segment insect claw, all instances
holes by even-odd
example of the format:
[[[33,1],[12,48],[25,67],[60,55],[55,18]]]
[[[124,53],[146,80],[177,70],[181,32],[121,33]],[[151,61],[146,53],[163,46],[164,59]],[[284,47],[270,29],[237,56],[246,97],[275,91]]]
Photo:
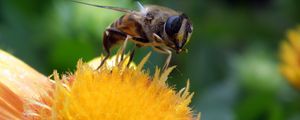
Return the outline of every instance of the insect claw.
[[[99,70],[104,64],[109,57],[110,55],[110,53],[107,53],[107,54],[103,60],[102,60],[100,64],[97,68],[96,70]]]

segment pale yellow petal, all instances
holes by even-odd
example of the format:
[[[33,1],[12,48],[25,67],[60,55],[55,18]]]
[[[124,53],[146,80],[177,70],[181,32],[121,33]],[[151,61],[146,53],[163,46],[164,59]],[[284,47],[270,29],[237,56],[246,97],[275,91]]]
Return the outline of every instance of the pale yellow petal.
[[[105,61],[107,62],[104,64],[107,68],[111,68],[110,69],[118,64],[119,64],[119,63],[121,60],[121,58],[116,56],[116,55],[112,57]],[[88,62],[89,66],[93,68],[94,70],[98,68],[101,63],[101,62],[104,58],[104,56],[99,57],[95,58]],[[124,55],[125,61],[126,64],[122,64],[126,66],[129,61],[129,57],[126,55]],[[132,61],[130,64],[130,67],[136,67],[136,66]]]
[[[50,88],[51,83],[47,77],[41,74],[20,60],[16,58],[10,54],[4,51],[0,50],[0,82],[4,85],[8,87],[12,92],[19,96],[23,98],[33,98],[38,99],[41,94],[45,94],[46,90]]]
[[[0,83],[0,119],[3,120],[18,120],[22,118],[23,108],[23,104],[24,104],[21,98],[13,92],[7,87],[4,84]]]

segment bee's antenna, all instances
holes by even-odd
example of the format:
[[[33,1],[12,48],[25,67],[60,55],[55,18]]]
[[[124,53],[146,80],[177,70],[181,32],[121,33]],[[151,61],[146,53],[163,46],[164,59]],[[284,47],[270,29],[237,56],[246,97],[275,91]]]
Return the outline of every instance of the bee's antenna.
[[[69,0],[72,2],[78,3],[90,6],[94,6],[95,7],[109,9],[121,12],[130,13],[134,12],[135,11],[123,8],[116,7],[110,6],[105,6],[93,4],[82,2],[81,1]]]

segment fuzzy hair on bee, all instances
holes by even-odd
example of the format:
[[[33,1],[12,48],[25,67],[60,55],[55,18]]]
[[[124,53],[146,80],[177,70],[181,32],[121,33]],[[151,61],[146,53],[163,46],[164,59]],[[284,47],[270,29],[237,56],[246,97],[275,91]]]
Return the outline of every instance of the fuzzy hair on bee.
[[[116,11],[122,12],[125,14],[115,21],[107,28],[103,34],[103,43],[104,51],[107,53],[104,59],[101,63],[98,68],[100,68],[109,57],[111,53],[110,54],[110,49],[115,45],[122,44],[123,55],[128,41],[135,43],[135,47],[133,49],[130,54],[130,63],[135,55],[134,54],[136,47],[143,47],[146,46],[152,47],[156,51],[168,55],[163,68],[165,70],[169,65],[173,52],[180,53],[187,50],[184,46],[189,42],[193,29],[191,22],[187,16],[183,13],[174,10],[169,8],[155,5],[148,5],[144,6],[139,1],[138,3],[140,10],[137,11],[118,7],[97,5],[78,1],[72,1],[74,2],[100,8],[110,9]]]

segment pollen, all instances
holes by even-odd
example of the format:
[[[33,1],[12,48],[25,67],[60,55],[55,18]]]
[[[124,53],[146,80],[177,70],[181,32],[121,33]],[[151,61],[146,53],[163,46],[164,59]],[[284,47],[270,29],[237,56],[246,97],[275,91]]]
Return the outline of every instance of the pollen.
[[[98,70],[95,70],[86,63],[79,61],[77,66],[77,70],[72,74],[66,75],[60,78],[56,72],[54,73],[55,87],[50,99],[49,109],[38,109],[37,113],[41,115],[41,118],[46,119],[71,120],[95,120],[99,119],[104,120],[189,120],[200,119],[200,115],[195,115],[191,108],[189,107],[193,94],[189,92],[189,81],[186,87],[178,91],[167,85],[166,81],[170,73],[174,67],[172,67],[162,72],[157,67],[153,76],[150,76],[149,71],[142,68],[150,55],[149,53],[141,62],[140,64],[134,67],[125,67],[126,62],[120,62],[121,65],[116,65],[112,67],[102,67]],[[50,114],[47,112],[50,108]]]

